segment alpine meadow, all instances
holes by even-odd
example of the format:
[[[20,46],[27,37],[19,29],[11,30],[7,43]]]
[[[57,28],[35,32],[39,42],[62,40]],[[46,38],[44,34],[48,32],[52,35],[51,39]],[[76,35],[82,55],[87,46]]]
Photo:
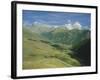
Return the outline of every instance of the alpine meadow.
[[[91,40],[90,33],[91,35],[91,30],[90,25],[91,27],[90,20],[91,15],[88,13],[81,13],[63,12],[44,11],[25,10],[24,9],[22,13],[23,17],[23,25],[22,30],[23,37],[22,41],[23,45],[23,61],[22,68],[25,69],[38,69],[55,68],[74,67],[87,66],[91,66],[91,44]]]

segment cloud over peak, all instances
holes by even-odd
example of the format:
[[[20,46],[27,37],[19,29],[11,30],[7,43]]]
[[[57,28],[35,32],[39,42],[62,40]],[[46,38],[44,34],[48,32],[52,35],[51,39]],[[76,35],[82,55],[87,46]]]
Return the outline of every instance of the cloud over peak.
[[[66,24],[65,23],[65,27],[67,27],[67,29],[72,30],[73,29],[77,29],[81,30],[82,29],[82,25],[77,21],[76,22],[72,24],[70,20],[70,23]],[[69,21],[68,20],[68,22],[69,22]]]

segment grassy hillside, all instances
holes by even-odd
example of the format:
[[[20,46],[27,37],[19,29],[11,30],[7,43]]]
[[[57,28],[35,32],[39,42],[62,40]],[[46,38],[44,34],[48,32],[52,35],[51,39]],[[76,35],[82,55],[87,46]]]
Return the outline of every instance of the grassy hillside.
[[[73,56],[73,52],[71,50],[71,45],[67,45],[61,44],[59,42],[59,44],[52,41],[46,39],[42,36],[41,35],[34,32],[31,32],[31,30],[24,27],[23,28],[23,69],[31,69],[46,68],[54,68],[67,67],[80,66],[80,62],[74,57]]]

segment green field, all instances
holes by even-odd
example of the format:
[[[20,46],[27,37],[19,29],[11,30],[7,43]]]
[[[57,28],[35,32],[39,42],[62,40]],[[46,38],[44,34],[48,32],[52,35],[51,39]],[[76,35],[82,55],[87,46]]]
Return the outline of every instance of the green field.
[[[48,68],[55,68],[70,67],[74,67],[81,66],[80,58],[79,60],[78,58],[74,53],[73,48],[74,48],[81,42],[87,38],[87,31],[80,31],[76,30],[70,31],[63,29],[59,29],[53,30],[52,28],[52,31],[48,31],[51,29],[46,28],[44,30],[42,26],[42,30],[40,27],[40,29],[41,31],[37,31],[36,32],[36,27],[28,28],[27,27],[23,27],[23,69],[31,69]],[[39,28],[37,29],[38,30],[39,30]]]

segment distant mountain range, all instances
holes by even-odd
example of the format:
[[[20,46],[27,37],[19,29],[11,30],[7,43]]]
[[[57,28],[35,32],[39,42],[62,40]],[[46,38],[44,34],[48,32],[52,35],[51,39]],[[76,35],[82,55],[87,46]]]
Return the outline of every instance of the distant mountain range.
[[[90,37],[90,30],[87,28],[82,27],[78,22],[73,23],[75,24],[71,24],[59,25],[60,26],[56,25],[50,25],[52,26],[49,25],[36,22],[34,24],[29,27],[30,26],[26,26],[26,28],[31,30],[33,32],[39,34],[44,37],[48,40],[49,40],[56,43],[71,44],[71,45],[81,43],[79,42],[86,40],[84,39],[89,39]]]
[[[71,22],[61,25],[54,25],[46,24],[38,22],[35,21],[33,24],[27,24],[23,23],[24,26],[33,27],[43,27],[48,28],[46,27],[51,28],[56,28],[60,27],[65,28],[69,30],[76,29],[80,29],[78,30],[84,29],[89,30],[89,26],[83,26],[78,22],[77,21],[74,23],[69,23]]]

